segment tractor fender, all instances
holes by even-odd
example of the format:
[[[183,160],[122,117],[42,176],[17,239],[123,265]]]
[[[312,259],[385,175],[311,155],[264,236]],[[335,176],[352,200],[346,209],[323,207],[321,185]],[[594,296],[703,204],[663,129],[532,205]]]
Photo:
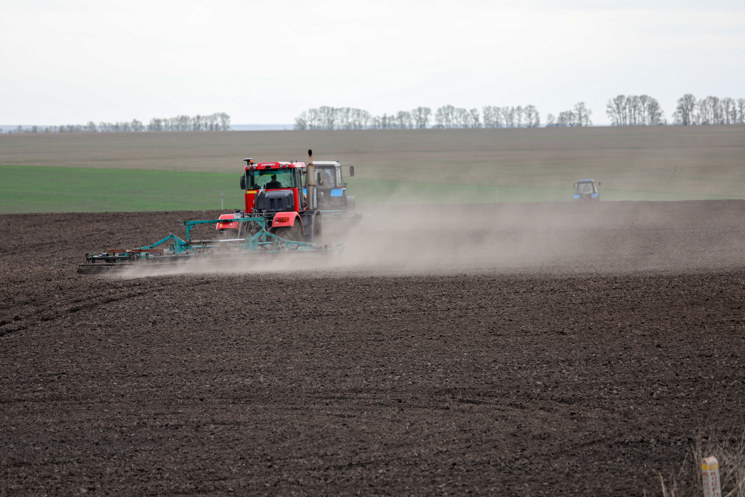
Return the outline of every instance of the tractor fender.
[[[219,222],[216,226],[216,230],[221,231],[227,229],[233,229],[238,230],[239,226],[239,222]],[[234,219],[236,218],[236,214],[223,214],[217,219],[221,220]]]
[[[302,220],[298,213],[294,211],[288,211],[286,212],[278,212],[273,216],[271,228],[291,227],[295,225],[295,221],[300,218],[300,224],[302,227]]]

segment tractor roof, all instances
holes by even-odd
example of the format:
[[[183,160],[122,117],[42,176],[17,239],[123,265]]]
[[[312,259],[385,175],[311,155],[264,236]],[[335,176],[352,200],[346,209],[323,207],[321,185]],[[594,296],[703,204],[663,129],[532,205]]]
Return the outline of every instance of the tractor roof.
[[[266,162],[254,163],[252,159],[244,159],[247,165],[245,167],[246,170],[251,169],[263,170],[266,169],[276,169],[299,168],[305,168],[306,164],[303,162],[296,162],[292,161],[288,162]]]
[[[340,165],[340,161],[313,161],[314,166],[333,166]]]

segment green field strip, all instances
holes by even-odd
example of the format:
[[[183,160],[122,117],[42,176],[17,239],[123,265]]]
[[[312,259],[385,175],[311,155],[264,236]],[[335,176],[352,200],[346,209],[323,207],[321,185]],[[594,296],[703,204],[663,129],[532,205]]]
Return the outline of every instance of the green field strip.
[[[34,166],[0,166],[0,213],[65,212],[122,212],[176,210],[198,210],[219,209],[224,205],[225,209],[241,208],[242,197],[238,182],[239,174],[179,172],[166,171]]]
[[[243,207],[243,198],[238,181],[240,173],[185,172],[154,170],[35,166],[0,166],[0,213],[95,212],[117,212],[239,209]],[[572,201],[573,189],[569,186],[540,186],[540,177],[528,175],[526,185],[455,184],[415,181],[387,181],[359,178],[349,178],[348,194],[355,197],[356,205],[367,206],[379,204],[483,204],[521,202],[545,202]],[[664,201],[744,198],[721,192],[699,191],[662,191],[601,188],[601,200],[616,201]]]

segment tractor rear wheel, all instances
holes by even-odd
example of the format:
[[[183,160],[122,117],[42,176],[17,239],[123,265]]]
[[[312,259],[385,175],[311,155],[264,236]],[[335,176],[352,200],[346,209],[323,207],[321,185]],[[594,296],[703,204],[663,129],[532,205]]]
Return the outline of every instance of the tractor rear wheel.
[[[274,232],[275,235],[283,239],[290,241],[301,241],[302,237],[301,228],[296,220],[292,227],[287,227],[277,228]]]

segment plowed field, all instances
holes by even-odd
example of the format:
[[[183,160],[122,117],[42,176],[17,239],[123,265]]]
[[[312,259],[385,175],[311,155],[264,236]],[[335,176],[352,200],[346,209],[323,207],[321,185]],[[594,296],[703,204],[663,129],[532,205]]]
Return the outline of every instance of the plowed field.
[[[347,244],[343,254],[290,260],[282,258],[218,268],[196,266],[157,275],[82,276],[75,271],[87,251],[146,245],[180,229],[177,220],[215,217],[215,212],[0,215],[0,495],[225,495],[497,495],[598,496],[661,495],[659,472],[666,478],[680,470],[698,437],[731,438],[741,435],[745,409],[745,201],[716,202],[507,204],[440,208],[406,207],[375,210],[350,230],[328,226],[326,237]]]

